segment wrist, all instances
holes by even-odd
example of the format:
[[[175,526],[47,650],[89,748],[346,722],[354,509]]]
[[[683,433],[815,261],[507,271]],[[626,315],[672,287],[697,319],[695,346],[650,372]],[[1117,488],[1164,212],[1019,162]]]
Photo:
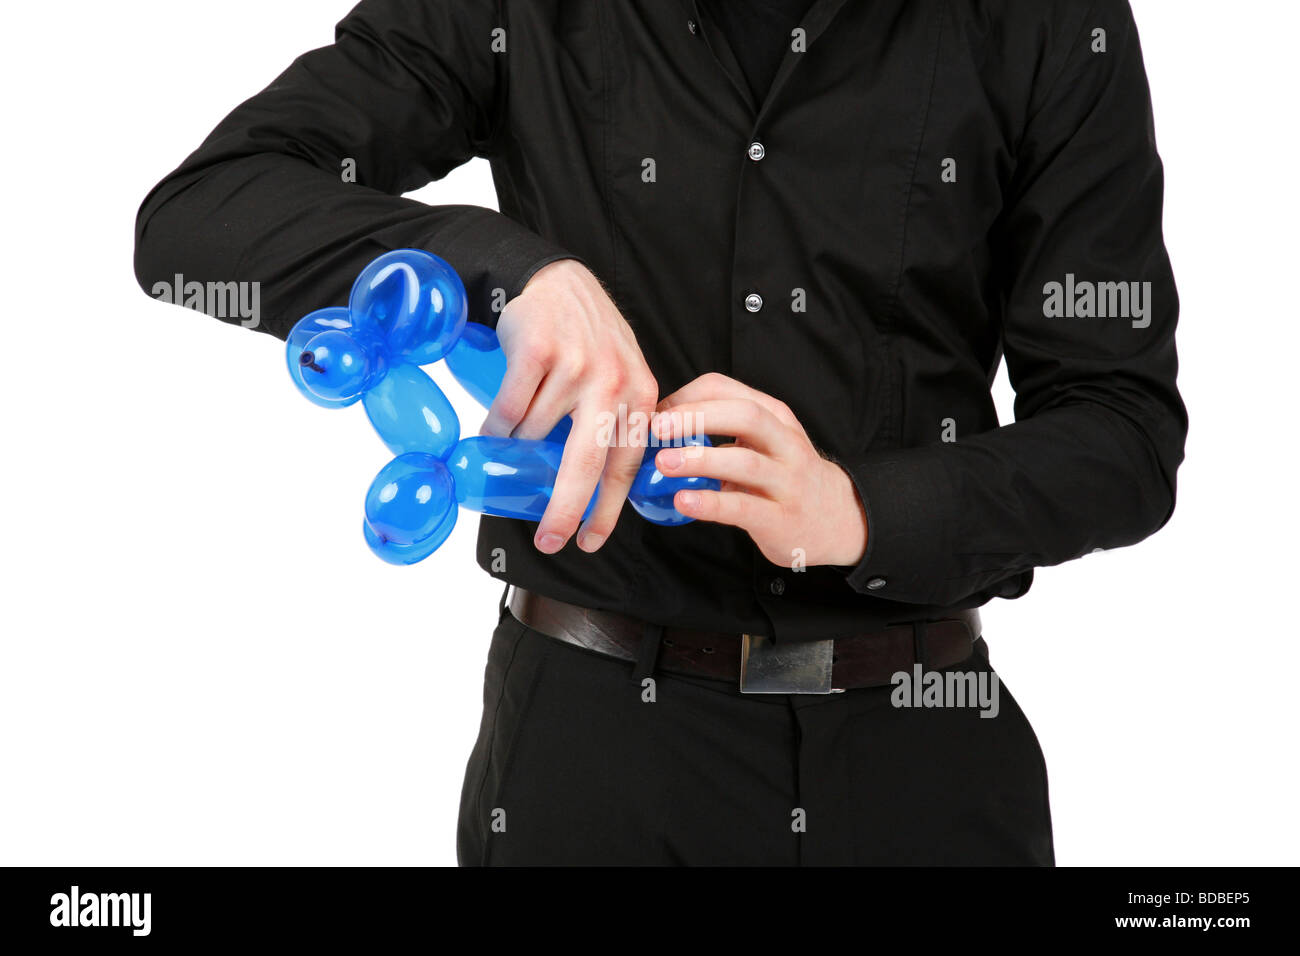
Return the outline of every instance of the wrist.
[[[524,285],[521,294],[534,290],[538,287],[556,284],[568,284],[574,282],[585,272],[589,271],[581,261],[575,258],[560,258],[544,264],[534,272]]]
[[[830,511],[831,527],[831,541],[824,564],[844,567],[853,567],[860,563],[866,552],[869,532],[865,509],[852,479],[843,467],[832,461],[826,461],[832,480],[834,492],[828,499],[835,503]]]

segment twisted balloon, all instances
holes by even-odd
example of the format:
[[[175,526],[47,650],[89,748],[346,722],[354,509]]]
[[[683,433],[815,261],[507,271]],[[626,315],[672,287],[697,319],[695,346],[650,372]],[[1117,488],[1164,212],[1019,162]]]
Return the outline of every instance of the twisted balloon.
[[[323,308],[304,317],[291,330],[285,347],[289,373],[300,392],[317,405],[333,409],[361,402],[376,432],[396,456],[377,474],[365,499],[364,536],[371,549],[389,564],[413,564],[433,553],[450,536],[460,507],[487,514],[539,521],[550,499],[571,423],[567,416],[542,441],[484,436],[461,438],[458,417],[445,395],[422,368],[445,358],[452,375],[479,404],[489,407],[506,373],[506,359],[493,328],[467,321],[467,300],[461,279],[446,262],[424,251],[404,248],[381,255],[367,266],[354,283],[347,308]],[[687,488],[719,488],[717,480],[696,477],[667,478],[654,467],[654,447],[649,447],[627,498],[639,515],[660,526],[689,523],[672,505],[675,492]],[[675,444],[709,443],[702,435]]]

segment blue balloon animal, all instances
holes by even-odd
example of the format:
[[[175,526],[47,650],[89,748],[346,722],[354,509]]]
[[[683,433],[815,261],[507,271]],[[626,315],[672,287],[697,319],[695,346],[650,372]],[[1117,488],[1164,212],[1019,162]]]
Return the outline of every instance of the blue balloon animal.
[[[488,408],[499,390],[506,371],[506,359],[493,328],[467,321],[467,300],[461,279],[446,262],[421,250],[401,249],[381,255],[365,268],[353,286],[347,308],[323,308],[300,319],[287,338],[286,356],[290,375],[302,394],[321,407],[338,408],[361,402],[374,428],[396,457],[379,472],[366,495],[364,536],[374,553],[391,564],[412,565],[433,553],[451,533],[460,507],[492,515],[539,521],[550,499],[571,423],[567,415],[543,441],[483,436],[461,438],[458,418],[448,399],[422,368],[445,358],[451,373],[476,401]],[[651,444],[627,498],[643,518],[661,525],[679,525],[691,521],[673,508],[674,493],[685,488],[719,488],[717,480],[694,477],[669,479],[655,469]],[[709,443],[701,435],[678,443]]]

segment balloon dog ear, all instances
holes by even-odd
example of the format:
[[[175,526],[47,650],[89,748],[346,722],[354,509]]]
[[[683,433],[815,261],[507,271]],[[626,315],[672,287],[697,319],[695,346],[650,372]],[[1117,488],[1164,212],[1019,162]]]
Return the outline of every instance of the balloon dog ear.
[[[366,267],[353,285],[348,306],[354,324],[384,340],[390,363],[403,362],[423,366],[441,359],[461,337],[467,317],[467,301],[463,284],[454,270],[439,258],[420,250],[398,249],[380,256]]]

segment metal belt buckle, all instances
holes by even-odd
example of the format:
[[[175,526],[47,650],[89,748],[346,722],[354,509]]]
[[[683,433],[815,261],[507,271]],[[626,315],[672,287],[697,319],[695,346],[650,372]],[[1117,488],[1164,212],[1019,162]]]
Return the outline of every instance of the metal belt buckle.
[[[760,635],[742,634],[739,690],[743,693],[760,694],[824,694],[835,693],[841,690],[832,687],[833,639],[815,641],[774,643],[770,638]]]

